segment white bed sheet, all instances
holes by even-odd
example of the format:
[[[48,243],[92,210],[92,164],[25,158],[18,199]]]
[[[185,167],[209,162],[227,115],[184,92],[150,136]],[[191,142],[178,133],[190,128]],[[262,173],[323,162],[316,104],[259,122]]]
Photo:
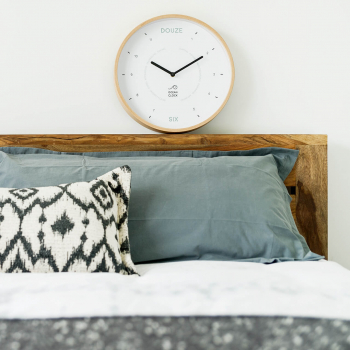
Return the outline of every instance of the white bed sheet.
[[[203,261],[190,261],[169,263],[141,265],[136,266],[142,277],[103,273],[91,274],[66,273],[44,274],[0,274],[0,318],[47,318],[109,316],[187,316],[203,315],[207,316],[230,315],[285,316],[350,319],[350,271],[333,262],[322,261],[314,262],[287,262],[269,265],[254,263]]]

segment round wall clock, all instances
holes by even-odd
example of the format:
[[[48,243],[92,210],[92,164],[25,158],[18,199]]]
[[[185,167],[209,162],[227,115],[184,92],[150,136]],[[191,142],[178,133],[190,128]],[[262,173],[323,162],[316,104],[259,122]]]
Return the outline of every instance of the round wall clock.
[[[153,18],[141,24],[130,33],[123,42],[117,54],[115,66],[115,79],[117,94],[122,105],[129,115],[142,125],[153,130],[168,133],[177,133],[186,132],[199,128],[213,119],[222,109],[228,100],[233,87],[234,77],[234,66],[231,54],[227,45],[218,33],[205,23],[191,17],[180,15],[166,15]]]

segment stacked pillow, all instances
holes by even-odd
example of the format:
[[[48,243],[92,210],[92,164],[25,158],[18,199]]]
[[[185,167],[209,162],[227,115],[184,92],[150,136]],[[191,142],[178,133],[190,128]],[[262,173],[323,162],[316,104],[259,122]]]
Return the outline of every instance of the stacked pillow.
[[[132,258],[135,263],[174,261],[195,259],[247,261],[267,263],[297,260],[317,260],[323,257],[311,252],[302,236],[298,233],[290,209],[291,199],[283,182],[293,167],[299,151],[287,149],[267,148],[245,151],[192,151],[63,153],[31,148],[0,148],[0,187],[11,188],[54,186],[64,183],[91,181],[110,171],[126,164],[132,169],[133,176],[131,181],[132,193],[129,209],[129,234]],[[3,229],[0,222],[0,236]]]

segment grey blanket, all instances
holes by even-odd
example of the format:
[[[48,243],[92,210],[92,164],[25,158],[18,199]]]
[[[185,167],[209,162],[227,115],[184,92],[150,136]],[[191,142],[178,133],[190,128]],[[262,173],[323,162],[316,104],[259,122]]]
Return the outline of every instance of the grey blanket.
[[[350,321],[318,319],[271,317],[124,317],[106,318],[68,319],[42,320],[0,320],[0,350],[30,350],[73,349],[96,350],[136,350],[141,349],[154,350],[158,349],[171,350],[213,349],[284,350],[296,349],[301,350],[337,350],[350,349]]]

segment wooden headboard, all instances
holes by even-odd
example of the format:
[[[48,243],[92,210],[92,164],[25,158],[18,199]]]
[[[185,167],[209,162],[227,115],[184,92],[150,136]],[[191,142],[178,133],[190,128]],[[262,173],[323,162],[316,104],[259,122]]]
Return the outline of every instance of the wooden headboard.
[[[328,232],[327,147],[327,135],[311,135],[263,134],[249,135],[227,134],[217,135],[205,134],[143,135],[108,134],[102,135],[65,135],[0,135],[0,146],[35,147],[57,151],[74,152],[109,151],[149,151],[172,150],[247,150],[262,147],[278,147],[296,149],[300,151],[295,167],[284,182],[292,196],[291,209],[299,231],[305,238],[312,251],[327,257],[328,253]]]

